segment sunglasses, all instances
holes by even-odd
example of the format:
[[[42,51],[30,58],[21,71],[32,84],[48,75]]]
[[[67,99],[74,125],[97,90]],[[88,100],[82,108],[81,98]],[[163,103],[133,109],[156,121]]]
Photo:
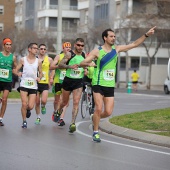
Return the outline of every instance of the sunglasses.
[[[40,48],[40,50],[46,50],[46,48]]]
[[[78,44],[75,44],[79,47],[81,47],[79,46],[84,47],[84,45]]]

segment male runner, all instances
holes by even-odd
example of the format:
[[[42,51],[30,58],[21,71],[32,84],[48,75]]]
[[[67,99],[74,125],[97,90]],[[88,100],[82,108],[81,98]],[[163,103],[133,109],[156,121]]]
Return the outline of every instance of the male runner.
[[[3,119],[6,110],[7,104],[7,100],[9,93],[10,91],[11,93],[12,85],[12,69],[16,67],[16,58],[11,52],[12,46],[12,42],[10,38],[4,38],[2,43],[3,47],[3,51],[1,52],[0,53],[0,93],[2,90],[2,98],[0,98],[0,103],[2,103],[0,111],[0,126],[4,126]]]
[[[80,98],[81,98],[83,83],[84,69],[79,67],[80,62],[84,60],[85,56],[84,51],[83,53],[84,44],[84,40],[81,38],[77,38],[74,45],[74,50],[70,52],[67,52],[63,59],[60,63],[59,66],[59,68],[67,69],[66,71],[66,75],[63,82],[62,101],[60,104],[58,111],[54,113],[54,120],[56,121],[60,119],[60,116],[62,112],[62,110],[68,103],[70,94],[71,94],[72,91],[73,98],[73,102],[72,117],[71,123],[69,128],[69,132],[72,133],[75,131],[76,131],[76,127],[75,123],[78,112]]]
[[[114,105],[114,95],[115,79],[116,71],[117,57],[117,53],[127,51],[138,46],[145,41],[145,39],[153,34],[156,27],[152,27],[149,31],[134,42],[128,45],[122,45],[116,46],[114,45],[115,41],[115,36],[116,38],[114,31],[110,29],[105,30],[102,34],[103,42],[104,40],[104,45],[99,47],[98,49],[94,49],[84,61],[80,63],[80,66],[90,66],[95,65],[91,63],[93,59],[97,60],[97,68],[94,69],[94,72],[92,80],[92,87],[94,95],[95,105],[95,110],[94,114],[92,118],[94,124],[93,141],[97,142],[101,142],[100,136],[98,131],[100,119],[105,118],[111,115],[113,111]],[[104,104],[104,111],[102,111],[102,107]]]
[[[63,46],[63,50],[59,55],[58,54],[55,58],[51,66],[51,69],[55,69],[55,73],[54,80],[53,85],[54,83],[53,91],[55,95],[54,98],[54,112],[58,110],[59,104],[61,102],[62,98],[62,84],[66,73],[66,69],[59,69],[58,66],[66,53],[71,50],[71,43],[69,42],[64,42],[62,48]],[[67,104],[68,105],[64,106],[62,113],[60,117],[60,120],[56,123],[58,123],[58,126],[64,126],[65,124],[64,120],[63,119],[65,114],[66,108],[69,105]],[[52,116],[53,121],[55,121],[54,118],[54,116]]]
[[[23,70],[21,78],[20,87],[20,94],[22,103],[21,110],[23,120],[22,127],[23,128],[27,128],[27,124],[26,117],[28,118],[31,114],[30,109],[31,111],[34,107],[36,101],[37,87],[37,82],[41,82],[40,81],[42,77],[42,61],[36,57],[36,56],[38,49],[38,45],[35,43],[30,43],[28,46],[28,55],[24,57],[21,58],[19,63],[14,73],[19,76],[18,73],[18,72],[23,66]],[[37,74],[38,72],[39,70],[39,75]]]
[[[35,124],[39,125],[41,121],[40,114],[40,102],[41,104],[41,112],[42,114],[46,114],[46,108],[45,106],[47,102],[48,95],[48,91],[50,86],[53,82],[53,79],[54,71],[51,71],[50,73],[50,66],[53,61],[53,59],[52,58],[47,56],[46,51],[47,53],[47,48],[45,44],[40,44],[39,47],[39,53],[38,58],[42,63],[42,70],[43,76],[39,82],[38,81],[38,86],[36,100],[36,104],[35,108],[37,116],[37,118],[35,122]]]

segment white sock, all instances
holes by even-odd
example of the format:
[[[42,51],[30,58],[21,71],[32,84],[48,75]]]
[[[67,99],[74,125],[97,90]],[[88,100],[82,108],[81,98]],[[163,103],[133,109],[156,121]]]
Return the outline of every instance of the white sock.
[[[40,114],[39,115],[38,113],[37,118],[40,118]]]
[[[2,122],[3,118],[0,117],[0,122]]]

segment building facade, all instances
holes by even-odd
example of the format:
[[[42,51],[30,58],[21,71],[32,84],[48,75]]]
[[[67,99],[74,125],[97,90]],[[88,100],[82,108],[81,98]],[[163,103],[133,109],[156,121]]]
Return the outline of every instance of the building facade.
[[[19,29],[21,28],[28,29],[36,31],[39,35],[40,36],[44,36],[42,35],[48,34],[54,37],[55,36],[56,38],[57,34],[57,29],[58,9],[58,0],[15,0],[16,7],[15,14],[15,26]],[[77,32],[77,24],[79,20],[79,12],[77,8],[78,6],[77,0],[62,0],[62,32],[63,34],[62,38],[65,39],[65,38],[70,39],[74,38],[76,36],[74,36]]]
[[[127,76],[126,70],[128,69],[128,81],[131,80],[130,76],[134,69],[136,69],[140,75],[140,81],[142,84],[142,86],[146,86],[148,82],[149,69],[149,65],[148,54],[152,57],[152,61],[151,80],[151,85],[163,85],[165,79],[167,75],[167,65],[170,54],[169,48],[170,46],[170,11],[167,9],[170,9],[170,1],[166,0],[157,0],[153,2],[152,0],[79,0],[78,8],[80,9],[80,27],[84,27],[84,33],[89,34],[89,26],[98,29],[99,25],[103,25],[102,29],[106,29],[110,26],[115,31],[117,39],[116,44],[127,44],[132,42],[144,34],[147,30],[153,26],[157,26],[155,35],[151,38],[146,39],[145,44],[147,48],[142,45],[137,48],[131,50],[126,53],[120,53],[119,55],[118,72],[119,82],[126,82]],[[160,42],[161,43],[158,49],[157,48]],[[160,76],[156,76],[158,72]],[[101,35],[102,30],[99,30]],[[88,21],[85,19],[88,18]],[[94,35],[97,36],[97,34]]]
[[[8,32],[7,31],[12,29],[13,27],[14,29],[14,22],[15,6],[15,0],[0,0],[0,34],[4,32]]]

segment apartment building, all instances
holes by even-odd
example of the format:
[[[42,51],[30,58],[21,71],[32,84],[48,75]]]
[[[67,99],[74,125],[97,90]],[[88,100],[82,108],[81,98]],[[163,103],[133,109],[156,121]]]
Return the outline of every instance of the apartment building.
[[[15,6],[15,0],[0,0],[0,34],[13,28],[14,28],[14,22]]]
[[[149,0],[78,0],[78,8],[80,11],[80,27],[84,27],[84,33],[89,34],[88,28],[91,26],[94,28],[98,29],[99,25],[103,25],[103,30],[109,27],[115,30],[116,35],[117,39],[116,44],[125,44],[130,43],[135,40],[156,23],[157,29],[153,39],[148,38],[145,42],[146,46],[150,46],[149,53],[152,57],[155,52],[156,47],[160,41],[161,44],[156,54],[153,59],[151,74],[151,85],[162,85],[167,75],[167,65],[170,54],[169,48],[170,46],[170,7],[170,1],[166,0],[159,0],[155,1]],[[140,82],[146,85],[148,80],[147,79],[149,72],[147,52],[142,44],[140,47],[133,49],[128,52],[128,58],[126,61],[127,53],[120,53],[119,56],[119,82],[126,82],[126,65],[128,65],[129,75],[129,79],[130,81],[130,76],[134,69],[137,69],[140,75]],[[95,34],[96,38],[99,35]],[[88,18],[88,21],[85,19]],[[125,36],[126,42],[124,39]],[[157,76],[159,72],[159,76]],[[154,41],[151,43],[149,42]]]
[[[15,25],[18,29],[23,28],[32,30],[36,31],[39,35],[40,36],[44,36],[42,35],[48,34],[53,37],[57,37],[57,28],[58,8],[58,0],[15,0],[16,7],[15,14]],[[62,38],[65,39],[74,39],[77,32],[77,24],[79,20],[79,12],[77,8],[78,6],[77,0],[62,0]]]

